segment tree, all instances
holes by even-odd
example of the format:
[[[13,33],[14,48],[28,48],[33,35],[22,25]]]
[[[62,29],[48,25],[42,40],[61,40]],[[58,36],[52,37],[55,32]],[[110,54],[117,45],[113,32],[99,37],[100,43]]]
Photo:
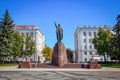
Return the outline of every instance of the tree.
[[[97,35],[94,37],[93,42],[94,46],[98,53],[100,55],[104,56],[105,63],[106,61],[106,54],[107,56],[110,55],[111,51],[110,53],[111,49],[111,38],[112,38],[110,30],[106,30],[106,31],[102,29],[104,28],[100,28]]]
[[[44,56],[46,61],[51,61],[52,59],[52,54],[53,52],[51,48],[47,46],[45,46],[42,51],[42,52]]]
[[[12,51],[13,45],[13,31],[12,27],[13,25],[13,21],[10,16],[8,10],[6,10],[4,16],[3,14],[3,19],[2,17],[0,22],[1,30],[2,35],[1,33],[0,35],[0,57],[2,60],[3,62],[7,57],[12,56],[10,55],[14,52]]]
[[[14,31],[13,37],[14,37],[13,52],[12,57],[13,55],[13,59],[15,62],[16,56],[21,56],[23,44],[24,37],[18,32],[20,31]]]
[[[68,61],[73,62],[74,62],[73,51],[71,49],[67,48],[66,50]]]
[[[115,34],[113,35],[113,39],[112,42],[113,40],[112,44],[113,48],[112,49],[112,53],[113,51],[112,57],[117,60],[120,60],[120,15],[118,15],[117,18],[117,22],[114,28],[113,29],[113,30]]]
[[[30,35],[26,36],[25,35],[25,39],[23,45],[23,50],[22,55],[26,57],[26,59],[28,55],[29,57],[35,53],[36,51],[36,45],[34,40],[33,42],[33,37]]]

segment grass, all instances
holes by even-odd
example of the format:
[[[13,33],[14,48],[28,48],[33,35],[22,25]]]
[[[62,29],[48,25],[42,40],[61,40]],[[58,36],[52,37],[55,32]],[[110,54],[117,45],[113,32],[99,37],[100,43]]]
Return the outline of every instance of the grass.
[[[116,68],[120,68],[120,63],[113,63],[115,64],[111,63],[112,64],[108,63],[110,64],[102,64],[103,67],[109,67]]]
[[[0,67],[4,67],[11,66],[18,66],[18,63],[3,63],[5,64],[0,64]]]

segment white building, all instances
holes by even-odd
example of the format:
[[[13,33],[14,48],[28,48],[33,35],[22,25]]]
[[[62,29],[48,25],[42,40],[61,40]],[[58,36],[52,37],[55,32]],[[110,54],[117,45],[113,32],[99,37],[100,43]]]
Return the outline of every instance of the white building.
[[[32,35],[33,37],[34,42],[35,40],[36,46],[36,53],[34,54],[29,58],[31,61],[38,62],[38,61],[42,63],[45,61],[45,58],[43,57],[42,50],[43,49],[45,44],[44,43],[44,37],[40,30],[39,31],[39,27],[35,26],[27,25],[16,25],[15,24],[14,29],[19,31],[19,32],[23,34],[21,35],[27,36],[28,35]]]
[[[92,41],[95,35],[98,33],[99,27],[101,27],[105,30],[110,29],[110,27],[105,25],[106,26],[78,26],[76,30],[75,29],[74,37],[75,51],[75,59],[77,63],[82,62],[88,62],[92,60],[93,58],[98,60],[99,61],[104,61],[104,57],[103,56],[99,56],[97,53],[96,49],[95,49],[93,44]],[[110,61],[110,58],[109,59]]]

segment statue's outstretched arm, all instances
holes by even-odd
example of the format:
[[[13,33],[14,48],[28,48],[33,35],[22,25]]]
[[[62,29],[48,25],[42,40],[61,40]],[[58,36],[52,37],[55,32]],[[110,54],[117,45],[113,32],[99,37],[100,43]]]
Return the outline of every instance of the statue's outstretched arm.
[[[55,26],[57,29],[57,25],[55,21]]]

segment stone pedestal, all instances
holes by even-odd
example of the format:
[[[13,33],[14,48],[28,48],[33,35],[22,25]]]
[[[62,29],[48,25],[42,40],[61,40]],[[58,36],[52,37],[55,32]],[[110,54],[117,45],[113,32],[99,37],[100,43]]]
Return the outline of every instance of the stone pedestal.
[[[91,61],[90,64],[90,69],[102,68],[102,65],[100,63],[99,65],[97,61]]]
[[[19,63],[19,66],[17,67],[22,68],[32,68],[31,65],[32,64],[28,61],[23,62]]]
[[[56,43],[53,51],[52,60],[52,64],[57,66],[60,67],[61,67],[68,63],[66,51],[64,44],[61,42],[57,42],[59,43]]]

